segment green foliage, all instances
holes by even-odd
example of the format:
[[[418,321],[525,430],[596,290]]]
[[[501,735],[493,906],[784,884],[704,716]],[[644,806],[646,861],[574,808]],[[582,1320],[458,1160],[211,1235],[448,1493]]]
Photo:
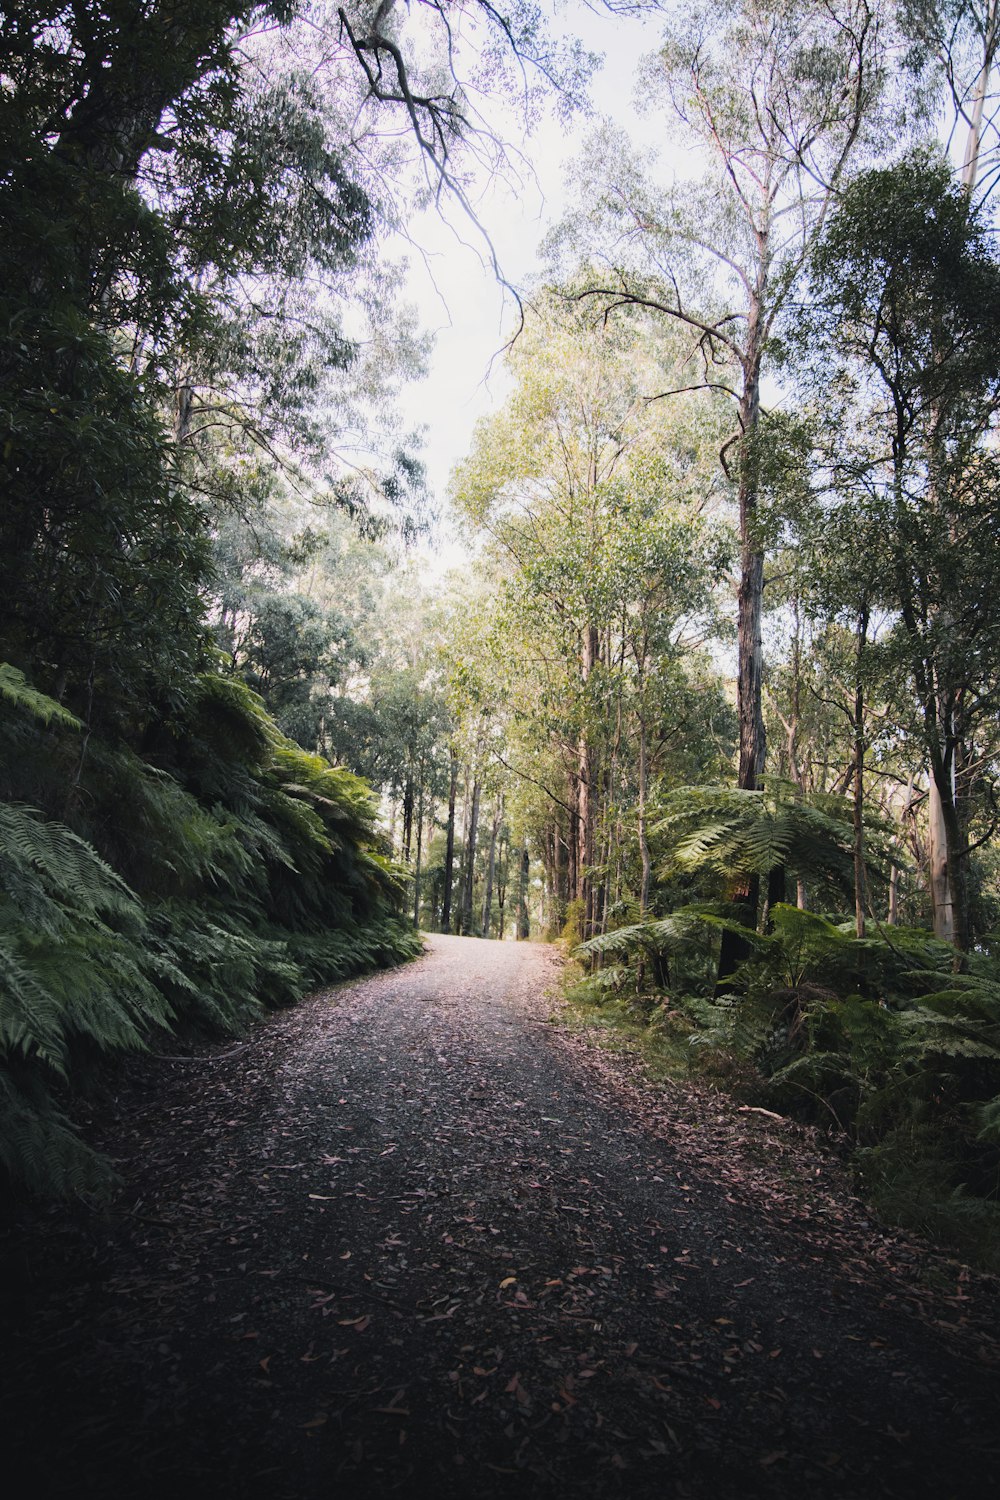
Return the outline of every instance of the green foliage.
[[[0,965],[3,1005],[0,1014],[0,1050],[4,1056],[38,1061],[64,1078],[68,1074],[74,1042],[84,1039],[104,1051],[134,1047],[151,1025],[165,1025],[170,1013],[139,957],[144,923],[142,911],[131,892],[86,843],[63,825],[43,821],[34,810],[14,804],[0,804]]]
[[[670,853],[664,876],[675,870],[704,873],[727,879],[750,873],[766,876],[778,867],[816,882],[831,896],[845,896],[851,891],[852,871],[850,812],[846,799],[832,797],[806,802],[795,788],[772,780],[764,791],[751,791],[730,787],[685,787],[676,789],[665,801],[665,814],[656,826]]]
[[[64,728],[77,729],[82,728],[80,720],[52,698],[40,692],[27,681],[23,673],[5,662],[0,662],[0,698],[4,699],[9,707],[24,714],[44,726],[54,723]]]
[[[98,1161],[76,1138],[62,1110],[54,1103],[54,1091],[79,1080],[94,1059],[139,1047],[152,1031],[168,1028],[174,1013],[158,982],[167,968],[146,947],[146,918],[136,898],[93,849],[63,824],[44,821],[33,808],[0,803],[0,1109],[3,1163],[8,1173],[38,1192],[94,1191],[103,1177]]]
[[[715,1001],[691,983],[696,953],[704,953],[705,935],[736,924],[712,908],[681,908],[667,918],[625,927],[583,944],[577,951],[592,964],[603,965],[572,992],[578,1000],[621,1010],[626,1018],[685,1040],[692,1067],[761,1102],[835,1133],[852,1146],[861,1182],[885,1215],[936,1234],[992,1266],[997,1263],[990,1239],[1000,1213],[1000,980],[991,961],[981,956],[976,973],[953,973],[953,949],[921,929],[881,928],[859,941],[852,924],[777,903],[767,935],[741,930],[750,953],[737,973],[738,991]]]
[[[584,902],[578,898],[574,898],[567,903],[565,909],[563,923],[560,935],[562,940],[569,945],[579,945],[582,935],[582,927],[584,911]]]
[[[378,847],[373,799],[365,782],[286,741],[256,695],[235,679],[204,674],[192,684],[160,749],[170,764],[156,766],[128,748],[91,737],[84,760],[79,758],[80,722],[9,666],[0,667],[0,689],[10,709],[0,743],[27,748],[26,775],[37,779],[38,750],[55,736],[74,752],[68,759],[52,749],[54,771],[75,763],[79,778],[71,812],[76,828],[17,801],[0,802],[0,1107],[6,1122],[2,1162],[9,1176],[36,1192],[93,1193],[110,1183],[109,1171],[77,1140],[64,1103],[117,1054],[143,1048],[154,1035],[240,1032],[266,1006],[290,1005],[310,987],[412,956],[420,947],[415,931],[395,913],[403,889]],[[16,782],[18,766],[9,763],[5,775]]]

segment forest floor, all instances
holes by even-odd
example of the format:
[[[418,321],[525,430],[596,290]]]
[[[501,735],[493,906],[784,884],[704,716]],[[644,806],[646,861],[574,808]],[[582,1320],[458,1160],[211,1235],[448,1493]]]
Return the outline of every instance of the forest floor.
[[[25,1214],[5,1235],[3,1468],[10,1500],[74,1495],[289,1500],[435,1495],[440,1500],[551,1497],[897,1497],[989,1495],[1000,1471],[998,1284],[873,1223],[852,1194],[836,1155],[816,1135],[692,1085],[648,1083],[635,1056],[606,1051],[559,1022],[558,958],[544,947],[436,937],[417,963],[324,993],[261,1024],[244,1047],[136,1063],[88,1135],[116,1159],[124,1185],[111,1210]]]

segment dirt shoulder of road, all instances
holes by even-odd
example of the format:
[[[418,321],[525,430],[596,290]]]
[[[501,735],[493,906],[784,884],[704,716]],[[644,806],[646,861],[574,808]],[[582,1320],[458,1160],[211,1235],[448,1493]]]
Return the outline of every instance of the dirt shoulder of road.
[[[881,1222],[855,1192],[847,1159],[836,1138],[763,1108],[745,1105],[721,1088],[695,1079],[655,1079],[639,1046],[622,1033],[585,1022],[557,983],[549,990],[554,1039],[594,1081],[595,1090],[625,1109],[654,1138],[666,1141],[694,1176],[724,1185],[732,1199],[777,1237],[793,1234],[803,1253],[819,1262],[834,1262],[851,1283],[876,1290],[888,1305],[899,1300],[942,1333],[958,1341],[975,1361],[1000,1370],[1000,1277],[974,1269],[919,1235]]]

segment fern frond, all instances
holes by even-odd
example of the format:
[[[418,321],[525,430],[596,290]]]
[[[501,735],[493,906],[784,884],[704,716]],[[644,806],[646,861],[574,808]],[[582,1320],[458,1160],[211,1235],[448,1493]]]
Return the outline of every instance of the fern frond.
[[[995,1024],[985,1023],[970,1016],[942,1014],[922,1003],[899,1013],[896,1020],[910,1033],[909,1042],[913,1055],[919,1058],[930,1054],[953,1057],[974,1057],[1000,1063],[1000,1031]]]
[[[142,925],[141,909],[130,889],[90,845],[61,823],[45,821],[36,810],[17,803],[0,803],[0,888],[6,901],[25,916],[38,914],[43,908],[37,901],[39,889],[47,897],[79,916],[115,916],[127,923]]]
[[[851,828],[847,806],[821,807],[777,787],[759,791],[722,787],[685,787],[674,790],[667,800],[666,815],[655,824],[655,831],[666,839],[671,851],[669,863],[662,873],[665,878],[675,871],[705,870],[728,876],[735,873],[763,875],[782,865],[845,890],[850,888],[852,875]]]
[[[78,730],[82,728],[81,721],[56,700],[39,691],[28,682],[22,672],[6,662],[0,662],[0,698],[13,708],[46,727],[54,723],[64,728]]]
[[[9,1179],[21,1185],[36,1196],[67,1199],[76,1197],[105,1198],[117,1179],[109,1163],[81,1141],[67,1117],[43,1090],[31,1086],[31,1080],[17,1081],[0,1066],[0,1164]]]
[[[608,933],[595,936],[580,944],[574,950],[577,954],[591,956],[603,956],[629,954],[639,949],[660,953],[675,951],[679,945],[689,940],[692,932],[692,920],[675,914],[666,918],[647,921],[616,929]]]

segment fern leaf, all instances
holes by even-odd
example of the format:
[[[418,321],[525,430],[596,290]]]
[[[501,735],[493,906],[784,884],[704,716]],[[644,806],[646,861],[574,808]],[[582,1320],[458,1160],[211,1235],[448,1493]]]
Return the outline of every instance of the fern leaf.
[[[26,679],[23,673],[8,663],[0,662],[0,697],[11,706],[44,726],[56,723],[62,727],[77,730],[82,729],[81,721],[57,701],[35,689]]]

